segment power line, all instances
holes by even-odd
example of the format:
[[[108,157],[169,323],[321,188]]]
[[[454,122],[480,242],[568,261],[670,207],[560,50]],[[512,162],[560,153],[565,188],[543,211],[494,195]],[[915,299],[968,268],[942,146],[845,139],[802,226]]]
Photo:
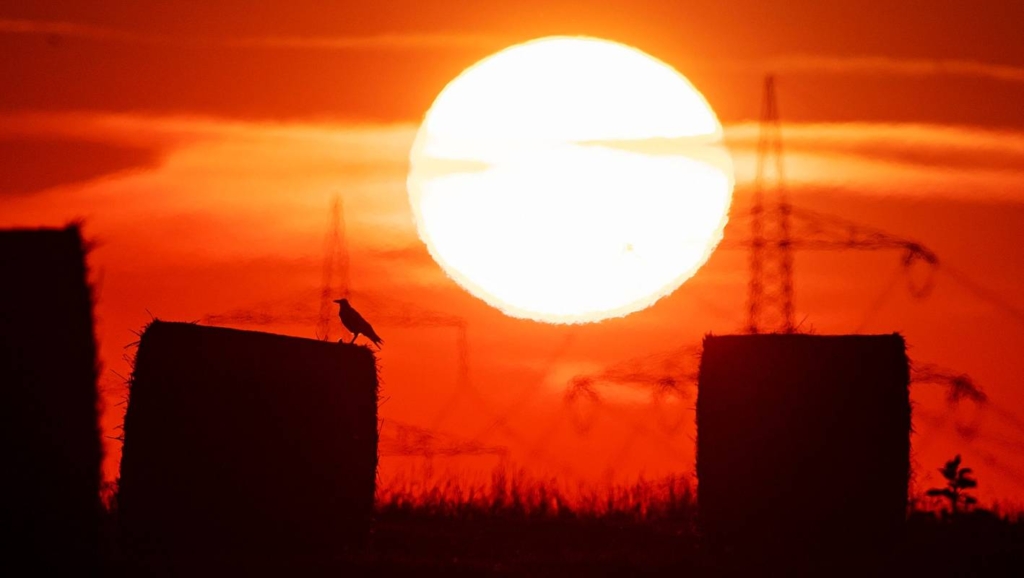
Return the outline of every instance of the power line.
[[[977,298],[993,306],[1002,311],[1019,324],[1024,325],[1024,310],[1014,305],[993,290],[974,281],[963,272],[948,265],[944,265],[940,270],[948,277]]]

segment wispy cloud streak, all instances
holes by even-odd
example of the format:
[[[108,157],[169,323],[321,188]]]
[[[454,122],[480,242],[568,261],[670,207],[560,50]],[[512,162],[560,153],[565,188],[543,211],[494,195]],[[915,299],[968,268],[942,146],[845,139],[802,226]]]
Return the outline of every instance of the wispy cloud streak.
[[[784,125],[783,130],[786,152],[785,160],[789,185],[809,191],[831,189],[865,195],[957,199],[1021,203],[1024,199],[1024,133],[942,125],[910,124],[844,123],[826,124]],[[751,185],[755,176],[758,127],[753,124],[731,125],[726,129],[725,140],[733,157],[737,183],[742,186]]]
[[[487,47],[501,46],[505,40],[496,36],[481,34],[441,33],[385,33],[361,36],[285,36],[277,35],[238,37],[233,36],[215,37],[194,37],[147,33],[139,33],[101,26],[61,21],[46,21],[15,19],[0,19],[0,34],[17,35],[41,35],[55,37],[66,37],[92,41],[137,44],[186,46],[206,46],[214,48],[282,49],[337,51],[441,49]]]
[[[796,73],[881,75],[911,77],[947,77],[952,76],[994,80],[1012,83],[1024,83],[1024,67],[991,63],[962,59],[912,59],[877,56],[847,57],[804,55],[792,55],[771,59],[766,65],[768,70],[778,73]]]
[[[176,36],[153,33],[142,33],[76,22],[0,18],[0,34],[17,35],[38,35],[75,38],[94,41],[139,44],[206,46],[224,48],[313,50],[332,51],[446,49],[471,48],[496,48],[516,42],[514,38],[485,34],[446,32],[383,33],[359,36],[310,36],[288,35],[202,37]],[[881,56],[842,56],[795,54],[781,56],[762,61],[706,62],[707,66],[753,72],[877,75],[909,77],[957,77],[976,78],[1024,84],[1024,67],[965,59],[922,59]]]
[[[389,33],[367,36],[277,36],[230,38],[223,40],[225,46],[248,48],[269,48],[327,50],[399,50],[461,48],[491,47],[501,44],[502,40],[494,36],[469,34],[423,33],[403,34]]]
[[[140,33],[95,25],[64,21],[55,21],[0,18],[0,34],[17,35],[47,36],[55,39],[64,38],[71,38],[101,42],[110,42],[136,44],[198,44],[210,42],[194,38],[177,37],[153,33]]]

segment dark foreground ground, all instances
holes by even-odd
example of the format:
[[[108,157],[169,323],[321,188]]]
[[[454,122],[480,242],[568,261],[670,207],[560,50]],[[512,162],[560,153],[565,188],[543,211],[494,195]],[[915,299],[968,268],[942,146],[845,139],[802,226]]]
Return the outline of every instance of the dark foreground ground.
[[[232,575],[265,576],[735,576],[1015,576],[1024,576],[1024,520],[980,512],[950,518],[924,513],[914,514],[908,522],[905,542],[882,561],[852,550],[830,554],[804,551],[792,544],[787,551],[761,552],[748,551],[714,552],[695,533],[691,515],[650,516],[618,511],[597,515],[569,513],[474,509],[447,511],[429,507],[389,506],[378,509],[372,532],[365,544],[344,549],[334,560],[263,560],[257,552],[242,562],[198,560],[178,565],[132,560],[113,543],[107,557],[110,576]]]
[[[460,519],[419,512],[385,512],[380,515],[368,547],[348,557],[353,570],[401,575],[611,576],[663,576],[772,575],[971,576],[1024,576],[1024,524],[982,514],[964,516],[952,522],[925,515],[915,516],[908,525],[906,541],[892,556],[882,561],[870,561],[855,551],[815,557],[814,552],[710,552],[686,521],[663,520],[642,522],[625,518],[534,518],[468,517]]]

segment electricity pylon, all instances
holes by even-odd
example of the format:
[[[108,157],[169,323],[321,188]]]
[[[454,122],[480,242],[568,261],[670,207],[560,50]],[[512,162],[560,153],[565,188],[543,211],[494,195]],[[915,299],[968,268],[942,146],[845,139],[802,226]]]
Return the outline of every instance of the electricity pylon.
[[[765,80],[758,146],[758,157],[751,215],[750,274],[748,293],[748,333],[793,333],[795,329],[793,321],[793,261],[790,224],[791,207],[788,202],[785,180],[781,129],[775,93],[774,77],[768,76]]]
[[[758,156],[751,214],[751,238],[745,241],[722,243],[724,247],[741,246],[749,250],[750,268],[747,332],[752,333],[792,333],[796,331],[794,321],[793,254],[794,250],[900,250],[903,254],[902,265],[908,272],[916,264],[925,264],[929,269],[930,276],[922,285],[909,287],[914,297],[922,298],[930,292],[939,260],[936,254],[922,244],[841,218],[794,207],[788,200],[783,162],[783,151],[780,119],[777,106],[774,78],[768,75],[765,82],[758,146]]]

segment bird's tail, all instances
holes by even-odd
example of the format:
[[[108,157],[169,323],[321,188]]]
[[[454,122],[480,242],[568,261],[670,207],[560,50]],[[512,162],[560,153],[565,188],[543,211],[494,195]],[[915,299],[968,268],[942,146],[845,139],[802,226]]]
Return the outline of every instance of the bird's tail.
[[[366,335],[373,342],[375,346],[379,349],[384,340],[378,336],[375,332],[373,332]]]

